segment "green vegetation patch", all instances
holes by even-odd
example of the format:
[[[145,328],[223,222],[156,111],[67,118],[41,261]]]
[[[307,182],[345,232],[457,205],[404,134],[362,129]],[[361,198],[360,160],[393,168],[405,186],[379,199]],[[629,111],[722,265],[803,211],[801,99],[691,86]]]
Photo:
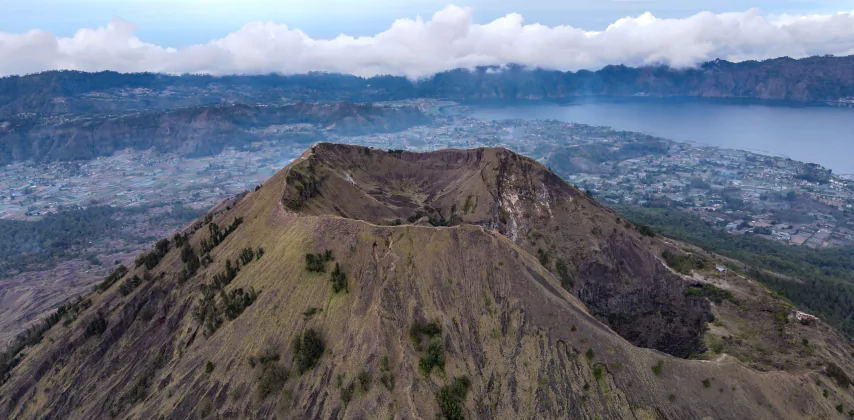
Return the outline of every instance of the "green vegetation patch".
[[[708,298],[717,304],[721,304],[723,300],[728,300],[737,304],[737,302],[732,293],[732,292],[721,289],[711,284],[697,284],[686,288],[683,292],[685,296],[696,296]]]
[[[305,267],[306,271],[310,272],[314,272],[321,273],[326,272],[325,264],[330,261],[334,260],[332,251],[327,249],[324,253],[311,254],[306,254],[305,257],[306,266]]]
[[[356,388],[355,382],[351,380],[347,386],[342,386],[344,385],[339,384],[339,395],[341,399],[345,406],[349,404],[353,397],[355,390],[355,386]],[[343,381],[343,380],[339,375],[339,380]]]
[[[325,348],[321,335],[314,328],[309,328],[300,335],[296,336],[293,341],[294,359],[294,367],[301,375],[315,366],[324,352]]]
[[[442,328],[436,321],[423,324],[414,321],[410,329],[410,336],[417,351],[421,351],[421,344],[424,337],[428,337],[428,346],[423,356],[419,362],[419,369],[428,377],[434,368],[438,368],[443,372],[445,362],[444,349],[442,339]]]
[[[142,283],[142,279],[139,276],[135,275],[122,283],[119,287],[119,292],[123,295],[121,296],[126,296],[130,294],[134,290]]]
[[[594,366],[593,374],[594,373],[595,380],[599,380],[603,377],[604,371],[604,366],[600,364],[598,364]]]
[[[84,299],[79,296],[75,302],[64,304],[58,307],[57,310],[44,318],[39,322],[16,336],[0,355],[0,385],[6,382],[9,378],[11,371],[20,361],[23,356],[22,351],[27,347],[35,345],[41,341],[45,333],[49,330],[62,319],[65,318],[64,325],[68,326],[84,311],[92,305],[91,299]],[[104,330],[107,324],[104,320]]]
[[[181,258],[183,263],[183,267],[180,279],[183,282],[194,276],[200,267],[201,263],[199,258],[188,241],[184,238],[182,241],[181,250]],[[177,239],[179,236],[176,236]]]
[[[388,356],[383,356],[380,366],[380,381],[389,391],[393,390],[395,383],[395,377],[391,370],[389,358]]]
[[[245,247],[241,252],[239,258],[240,263],[245,266],[251,262],[256,259],[260,259],[260,258],[264,253],[264,249],[260,247],[256,250],[250,247]]]
[[[837,384],[843,388],[848,388],[851,383],[850,377],[836,364],[833,362],[828,362],[826,368],[826,374],[836,382]]]
[[[461,420],[465,418],[463,410],[463,404],[471,385],[470,379],[466,376],[455,378],[451,385],[446,385],[441,388],[436,397],[442,416],[449,420]]]
[[[652,372],[657,376],[660,376],[663,372],[664,359],[660,359],[655,365],[651,367]]]
[[[562,287],[567,290],[571,291],[574,285],[575,281],[570,271],[566,262],[562,259],[558,259],[555,264],[555,269],[558,276],[561,282]]]
[[[257,372],[258,390],[258,395],[261,400],[272,394],[279,392],[284,386],[289,377],[289,371],[279,362],[280,358],[279,354],[271,350],[267,350],[257,356],[249,358],[249,363],[251,367],[255,368]]]
[[[164,237],[155,244],[155,249],[148,253],[139,254],[135,261],[135,267],[143,266],[147,269],[150,270],[157,266],[162,258],[167,254],[170,248],[170,241]]]
[[[100,293],[108,289],[127,274],[128,270],[124,265],[119,265],[116,269],[109,274],[103,281],[99,283],[95,286],[94,290]]]
[[[98,313],[90,319],[87,323],[86,328],[84,332],[85,337],[89,338],[95,336],[100,335],[106,331],[107,327],[107,322],[102,315]]]
[[[201,250],[203,255],[208,253],[225,240],[225,238],[235,231],[243,222],[243,217],[238,217],[233,219],[232,223],[223,230],[215,223],[209,222],[208,226],[210,235],[208,239],[202,239],[201,244]]]
[[[336,262],[335,266],[331,274],[330,280],[332,284],[333,293],[337,293],[341,291],[348,292],[348,284],[346,274],[341,271],[338,263]]]
[[[690,274],[693,269],[705,269],[708,263],[703,259],[697,258],[687,255],[678,254],[665,249],[662,253],[662,257],[668,265],[675,270],[683,274]]]
[[[258,294],[253,287],[246,291],[241,288],[227,292],[223,289],[233,281],[239,271],[239,266],[233,264],[228,258],[225,263],[224,271],[213,276],[212,282],[201,286],[202,295],[193,311],[193,318],[204,327],[204,335],[209,336],[216,332],[223,323],[225,318],[232,320],[236,319],[243,311],[257,300]]]
[[[302,314],[306,320],[323,311],[322,310],[322,309],[315,307],[311,307],[302,313]]]

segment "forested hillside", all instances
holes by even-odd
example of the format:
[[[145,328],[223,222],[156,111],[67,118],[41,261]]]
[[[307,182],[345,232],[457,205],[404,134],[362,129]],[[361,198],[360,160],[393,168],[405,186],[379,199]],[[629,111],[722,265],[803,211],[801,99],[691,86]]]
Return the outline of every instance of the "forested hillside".
[[[836,325],[850,335],[854,335],[854,249],[848,247],[819,250],[787,245],[752,236],[734,235],[713,227],[695,216],[682,211],[656,208],[620,207],[618,212],[633,222],[644,225],[665,236],[696,245],[706,250],[732,258],[746,264],[741,268],[785,298]]]

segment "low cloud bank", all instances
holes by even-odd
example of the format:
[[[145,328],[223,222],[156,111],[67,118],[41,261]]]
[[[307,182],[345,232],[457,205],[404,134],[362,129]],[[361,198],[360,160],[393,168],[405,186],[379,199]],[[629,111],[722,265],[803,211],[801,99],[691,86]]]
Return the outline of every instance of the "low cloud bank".
[[[48,31],[36,30],[18,34],[0,32],[0,75],[22,74],[59,69],[98,71],[233,74],[258,74],[275,72],[289,74],[323,71],[368,76],[387,74],[417,78],[456,68],[515,63],[533,67],[562,70],[597,69],[610,64],[640,65],[657,64],[686,67],[717,58],[735,61],[789,56],[795,58],[825,54],[854,55],[854,12],[796,16],[763,16],[755,9],[744,12],[717,14],[704,12],[682,19],[659,19],[648,13],[618,20],[602,31],[587,31],[569,26],[547,26],[525,23],[522,15],[510,14],[485,24],[473,24],[472,9],[448,6],[427,20],[399,19],[387,30],[370,37],[341,36],[327,40],[312,39],[300,30],[276,23],[252,22],[221,39],[177,49],[146,43],[135,36],[136,24],[118,18],[102,28],[78,30],[72,37],[57,37]]]

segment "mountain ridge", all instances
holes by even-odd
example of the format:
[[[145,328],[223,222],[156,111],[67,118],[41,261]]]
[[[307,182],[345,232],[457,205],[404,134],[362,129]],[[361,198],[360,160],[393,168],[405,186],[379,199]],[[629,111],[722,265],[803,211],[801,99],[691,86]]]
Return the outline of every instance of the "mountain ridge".
[[[429,97],[456,100],[512,100],[567,99],[586,96],[624,97],[641,96],[664,97],[745,98],[812,103],[836,102],[841,99],[854,97],[854,56],[817,56],[799,59],[784,57],[759,61],[731,62],[723,60],[710,61],[693,68],[673,68],[662,66],[629,67],[622,65],[611,65],[595,71],[566,72],[510,65],[451,70],[416,81],[397,76],[378,76],[367,78],[339,74],[315,73],[300,75],[227,76],[189,75],[177,76],[145,73],[125,74],[114,72],[87,73],[72,71],[52,71],[23,76],[0,77],[0,117],[26,112],[49,114],[108,112],[138,109],[162,109],[223,103],[274,103],[285,97],[294,100],[316,101],[323,100],[369,102]]]

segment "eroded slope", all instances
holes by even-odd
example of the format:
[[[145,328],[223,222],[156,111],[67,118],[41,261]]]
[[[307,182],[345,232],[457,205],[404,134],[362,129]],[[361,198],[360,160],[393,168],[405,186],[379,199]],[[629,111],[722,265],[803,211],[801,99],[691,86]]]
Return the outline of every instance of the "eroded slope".
[[[580,298],[596,316],[634,344],[685,357],[703,352],[702,331],[710,312],[706,301],[683,293],[687,284],[664,267],[649,246],[653,239],[644,237],[632,226],[620,220],[615,214],[566,183],[537,162],[503,149],[445,150],[431,153],[389,152],[354,146],[321,143],[313,147],[288,172],[283,203],[292,210],[319,215],[334,215],[381,224],[418,223],[437,226],[473,224],[496,230],[539,259],[540,263],[559,278],[564,287]]]

